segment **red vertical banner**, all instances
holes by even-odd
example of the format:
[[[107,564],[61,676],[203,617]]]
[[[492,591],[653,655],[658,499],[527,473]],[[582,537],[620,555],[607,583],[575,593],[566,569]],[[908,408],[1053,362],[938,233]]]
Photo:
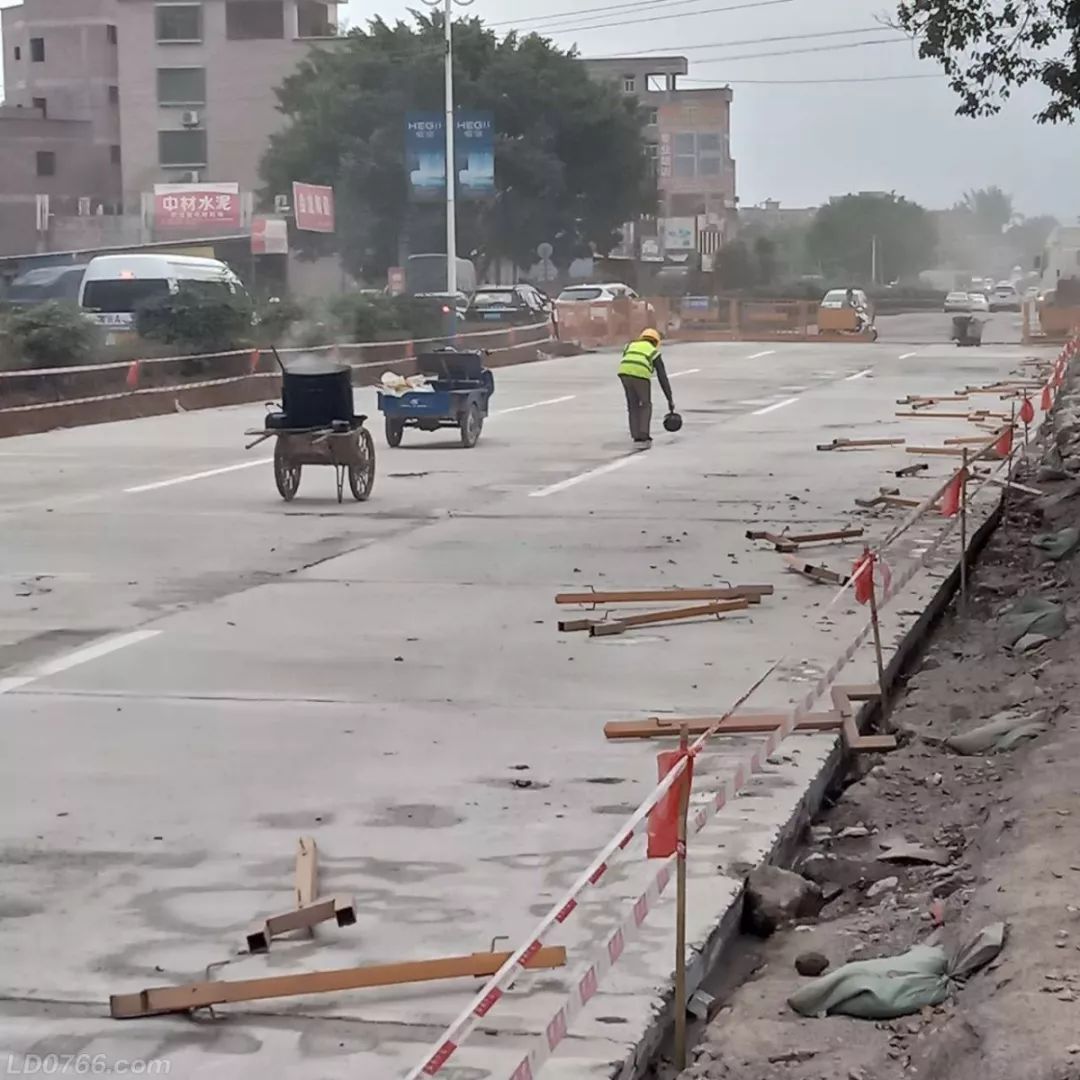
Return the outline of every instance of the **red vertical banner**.
[[[692,783],[693,758],[681,750],[661,751],[657,756],[658,770],[658,779],[662,779],[670,773],[682,759],[686,756],[686,767],[684,771],[649,814],[647,852],[647,858],[666,858],[675,853],[677,846],[678,822],[681,799]]]

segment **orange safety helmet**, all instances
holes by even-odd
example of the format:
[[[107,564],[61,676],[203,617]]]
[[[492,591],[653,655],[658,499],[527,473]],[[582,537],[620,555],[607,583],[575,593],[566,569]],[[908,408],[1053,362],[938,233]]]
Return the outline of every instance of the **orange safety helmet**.
[[[661,342],[661,335],[656,329],[650,328],[642,331],[639,337],[641,339],[649,341],[656,346],[659,346]]]

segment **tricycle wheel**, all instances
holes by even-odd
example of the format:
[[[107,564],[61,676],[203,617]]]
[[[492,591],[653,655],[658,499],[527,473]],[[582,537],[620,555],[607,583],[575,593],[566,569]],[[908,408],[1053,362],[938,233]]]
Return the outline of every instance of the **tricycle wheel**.
[[[349,483],[354,498],[358,501],[366,501],[370,496],[373,488],[375,477],[375,450],[374,441],[369,431],[365,428],[361,428],[358,434],[359,441],[358,452],[358,463],[349,465]]]
[[[296,495],[300,484],[301,474],[301,465],[292,463],[289,457],[285,440],[279,437],[276,445],[274,457],[274,468],[275,480],[278,491],[284,501],[291,501]]]
[[[471,448],[475,446],[480,436],[483,424],[483,419],[478,405],[472,404],[467,408],[460,420],[461,441],[464,448]]]
[[[403,420],[387,417],[385,420],[385,433],[387,442],[390,447],[396,447],[400,446],[402,439],[405,425]]]

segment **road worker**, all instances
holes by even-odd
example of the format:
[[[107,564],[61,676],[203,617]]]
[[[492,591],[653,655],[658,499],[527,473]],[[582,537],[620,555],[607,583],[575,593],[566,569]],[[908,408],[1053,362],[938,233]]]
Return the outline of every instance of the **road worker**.
[[[661,336],[657,330],[649,328],[645,330],[625,347],[618,371],[626,396],[630,435],[636,445],[646,447],[651,444],[650,428],[652,407],[651,402],[651,378],[655,371],[661,388],[667,399],[670,413],[675,411],[673,395],[660,350]]]

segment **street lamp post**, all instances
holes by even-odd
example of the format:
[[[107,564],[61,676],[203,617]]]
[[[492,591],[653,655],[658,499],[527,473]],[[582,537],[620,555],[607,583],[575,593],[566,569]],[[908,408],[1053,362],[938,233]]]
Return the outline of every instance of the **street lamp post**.
[[[454,3],[461,7],[470,6],[473,0],[424,0],[431,7],[442,6],[444,15],[445,116],[446,194],[446,249],[447,269],[446,278],[453,323],[456,328],[457,258],[456,215],[456,178],[455,139],[456,131],[454,105],[453,70],[453,41],[452,20]]]

